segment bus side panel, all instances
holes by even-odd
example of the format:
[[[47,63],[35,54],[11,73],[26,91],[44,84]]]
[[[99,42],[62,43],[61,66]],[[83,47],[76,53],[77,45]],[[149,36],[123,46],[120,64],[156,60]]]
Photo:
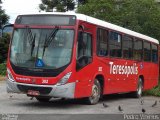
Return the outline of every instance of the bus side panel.
[[[92,63],[86,66],[80,70],[76,72],[76,76],[75,78],[76,82],[75,93],[75,98],[88,97],[91,95],[93,82],[94,82],[94,78],[93,78],[95,71],[94,63],[92,61]]]
[[[144,62],[144,69],[143,67],[144,71],[143,69],[144,77],[144,90],[150,89],[156,86],[157,84],[158,86],[158,70],[159,72],[158,68],[159,70],[158,65],[159,64],[151,63]]]
[[[103,87],[103,94],[109,94],[118,92],[118,89],[115,84],[115,80],[113,79],[111,79],[110,69],[109,64],[110,59],[107,57],[96,57],[95,60],[96,58],[96,62],[95,67],[97,68],[97,72],[99,72],[95,74],[95,78],[98,74],[99,75],[103,76],[104,80],[103,83],[104,83],[102,87]]]
[[[106,61],[107,65],[106,66],[107,72],[105,74],[107,83],[106,81],[105,84],[105,89],[104,93],[106,94],[115,93],[121,93],[125,92],[134,91],[136,90],[138,74],[134,73],[136,72],[133,73],[133,71],[129,70],[128,73],[126,71],[122,70],[122,66],[124,68],[130,66],[128,67],[132,68],[134,64],[135,67],[134,68],[137,67],[135,66],[139,67],[137,66],[139,65],[134,62],[134,61],[122,59],[114,58],[108,58],[108,61]]]
[[[119,78],[119,81],[117,81],[117,86],[119,86],[121,90],[121,91],[118,92],[123,92],[121,93],[126,92],[135,91],[137,87],[137,83],[138,73],[136,73],[136,69],[137,67],[139,72],[139,67],[137,66],[139,66],[135,61],[131,60],[123,59],[119,59],[117,63],[118,65],[125,66],[124,68],[128,68],[126,69],[128,70],[124,69],[125,71],[124,73],[122,69],[121,72],[122,73],[117,76],[119,76],[118,80]]]
[[[137,86],[138,74],[131,74],[131,73],[127,75],[128,74],[124,74],[117,72],[119,71],[118,67],[114,70],[114,74],[111,70],[112,69],[113,71],[113,66],[122,66],[126,65],[129,66],[134,66],[132,65],[136,63],[135,62],[130,60],[120,59],[105,57],[98,57],[97,59],[96,57],[96,62],[95,66],[97,69],[99,73],[99,75],[103,75],[104,79],[103,94],[121,93],[125,92],[134,91],[135,91]],[[135,65],[138,67],[138,64]],[[121,72],[123,71],[121,70],[120,70]],[[110,64],[113,63],[112,65]],[[101,74],[100,72],[101,70]]]

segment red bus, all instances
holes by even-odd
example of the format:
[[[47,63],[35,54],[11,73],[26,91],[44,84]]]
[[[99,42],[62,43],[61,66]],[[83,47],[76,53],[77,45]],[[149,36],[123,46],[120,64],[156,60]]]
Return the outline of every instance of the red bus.
[[[158,56],[158,48],[159,42],[155,39],[110,23],[81,14],[65,13],[52,13],[48,14],[39,14],[19,15],[14,24],[14,28],[9,50],[7,65],[7,91],[14,93],[23,93],[36,98],[38,101],[43,102],[49,101],[52,97],[65,98],[84,98],[90,104],[96,104],[99,100],[101,96],[107,94],[131,92],[135,97],[141,97],[142,91],[152,88],[158,84],[159,71]]]

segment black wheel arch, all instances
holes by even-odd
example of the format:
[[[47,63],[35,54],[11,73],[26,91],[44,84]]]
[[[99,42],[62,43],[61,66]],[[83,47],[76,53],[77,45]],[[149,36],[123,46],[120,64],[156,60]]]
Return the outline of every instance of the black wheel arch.
[[[103,75],[102,74],[98,74],[97,76],[96,74],[95,80],[96,78],[99,82],[101,87],[101,97],[103,95],[104,87],[104,81],[105,83],[104,79],[105,80]]]
[[[142,75],[138,75],[140,76],[138,77],[142,79],[143,87],[144,89],[144,76]]]

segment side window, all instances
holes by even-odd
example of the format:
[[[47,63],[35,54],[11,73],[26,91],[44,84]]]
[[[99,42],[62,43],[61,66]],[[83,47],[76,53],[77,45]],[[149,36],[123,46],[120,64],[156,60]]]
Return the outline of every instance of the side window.
[[[77,47],[77,59],[76,70],[80,70],[81,69],[87,65],[92,62],[92,39],[91,34],[90,34],[83,32],[79,32]]]
[[[131,37],[127,36],[123,36],[123,42],[121,43],[123,43],[122,47],[123,51],[123,57],[129,59],[131,59],[133,56],[133,39]]]
[[[158,61],[158,46],[154,44],[152,44],[152,62],[157,63]]]
[[[78,43],[78,49],[77,58],[79,58],[85,56],[91,57],[92,56],[92,52],[91,39],[91,35],[87,33],[84,33],[80,32],[79,36],[78,40],[79,38]]]
[[[151,61],[151,44],[148,42],[144,42],[144,61]]]
[[[134,47],[133,58],[136,60],[142,60],[143,54],[143,41],[141,40],[135,39],[134,42]]]
[[[108,31],[103,29],[101,29],[99,28],[97,32],[97,55],[100,56],[107,56],[108,54],[108,43],[107,45],[108,41]]]
[[[122,47],[121,40],[122,42],[121,38],[121,35],[119,33],[115,32],[110,32],[109,41],[110,56],[115,57],[121,57],[122,55]]]

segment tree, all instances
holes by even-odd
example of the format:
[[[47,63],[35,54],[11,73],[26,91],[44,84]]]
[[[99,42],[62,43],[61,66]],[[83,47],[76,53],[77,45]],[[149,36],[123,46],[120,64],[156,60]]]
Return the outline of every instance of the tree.
[[[9,34],[5,34],[2,39],[1,37],[0,40],[0,63],[2,63],[6,61],[7,57],[8,50],[10,39],[10,35]]]
[[[104,0],[88,0],[87,3],[84,4],[80,4],[78,8],[77,12],[85,14],[99,19],[106,20],[110,22],[111,18],[112,20],[112,15],[114,14],[114,10],[116,10],[112,7],[114,7],[115,1],[113,0],[106,0],[108,1]]]
[[[74,10],[75,6],[75,4],[74,0],[41,0],[42,3],[39,5],[40,10],[48,12],[52,11],[50,12],[54,11],[52,10],[54,9],[59,12],[64,12],[70,10]]]
[[[0,0],[0,27],[5,24],[8,22],[9,18],[8,14],[7,16],[6,14],[4,10],[3,10],[1,6],[2,2],[2,0]],[[0,28],[0,29],[1,29],[2,28]]]
[[[6,34],[1,38],[0,39],[0,63],[4,62],[5,61],[7,57],[7,53],[8,49],[10,36],[7,34]],[[0,29],[2,29],[2,26],[6,24],[8,22],[9,18],[9,16],[5,14],[5,12],[2,8],[1,6],[2,2],[1,0],[0,1]]]
[[[155,1],[156,0],[106,0],[88,0],[86,4],[79,5],[77,12],[85,14],[113,23],[121,26],[147,35],[153,37],[157,39],[160,39],[160,34],[159,36],[160,30],[160,21],[159,23],[160,17],[160,11],[159,7]]]
[[[78,5],[82,5],[87,3],[88,0],[77,0],[78,4]]]

